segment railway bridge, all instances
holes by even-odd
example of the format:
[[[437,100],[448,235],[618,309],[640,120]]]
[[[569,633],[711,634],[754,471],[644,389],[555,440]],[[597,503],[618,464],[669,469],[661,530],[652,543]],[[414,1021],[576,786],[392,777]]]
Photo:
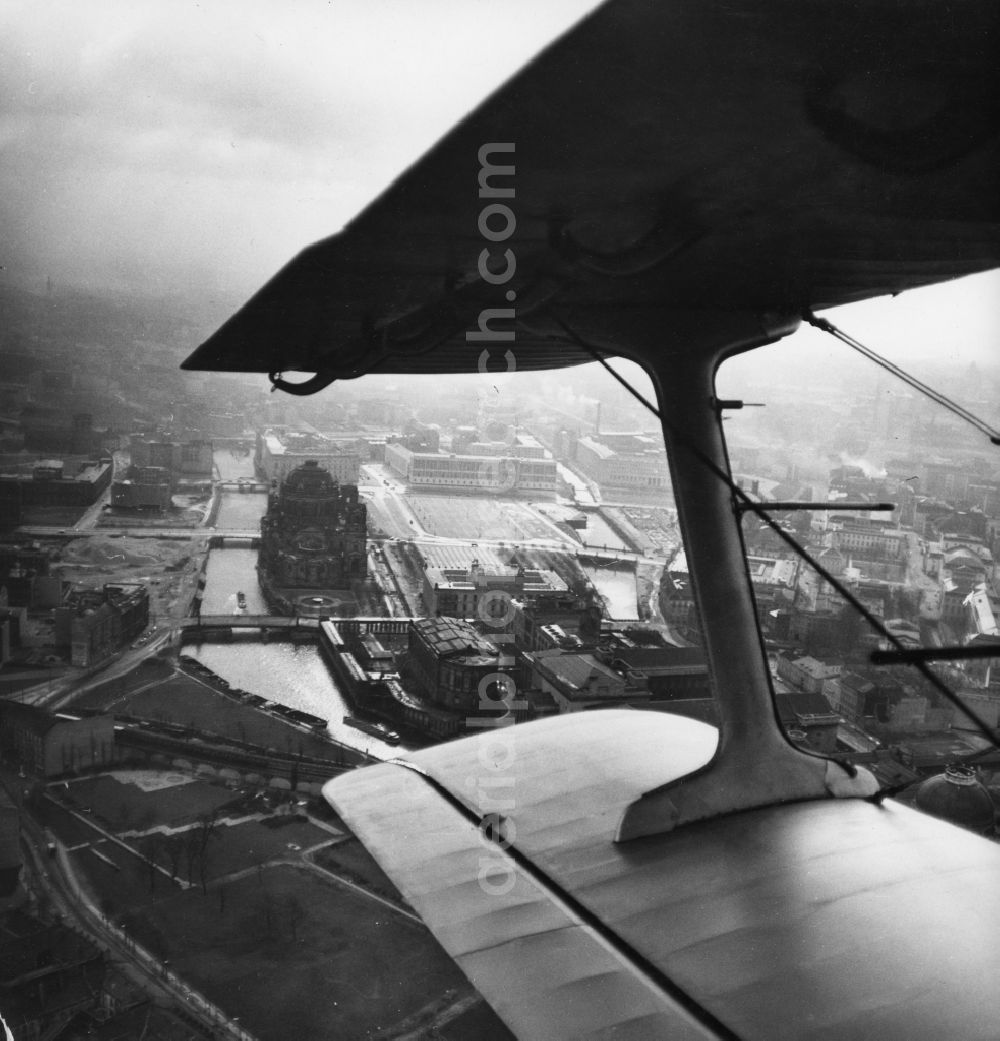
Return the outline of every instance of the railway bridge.
[[[203,615],[180,619],[175,623],[176,627],[186,632],[221,630],[246,630],[251,629],[317,631],[322,620],[334,622],[341,634],[371,633],[377,635],[404,635],[416,619],[409,617],[356,617],[352,618],[237,614],[223,615]]]

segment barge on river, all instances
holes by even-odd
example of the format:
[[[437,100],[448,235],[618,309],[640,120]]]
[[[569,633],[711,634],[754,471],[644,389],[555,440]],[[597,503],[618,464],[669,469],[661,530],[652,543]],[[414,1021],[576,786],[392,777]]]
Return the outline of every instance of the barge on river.
[[[398,744],[401,740],[400,734],[383,724],[360,719],[346,714],[343,718],[345,724],[393,745]]]

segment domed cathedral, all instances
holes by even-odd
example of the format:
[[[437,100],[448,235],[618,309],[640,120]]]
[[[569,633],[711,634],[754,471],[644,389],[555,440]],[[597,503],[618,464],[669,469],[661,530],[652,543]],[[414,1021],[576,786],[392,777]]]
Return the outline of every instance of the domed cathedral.
[[[366,505],[359,501],[357,485],[341,485],[316,461],[310,460],[291,471],[280,485],[276,483],[269,495],[267,512],[261,521],[261,541],[258,564],[261,587],[268,599],[287,607],[300,594],[319,590],[331,592],[348,590],[366,577]]]
[[[916,792],[915,804],[921,811],[990,837],[997,837],[996,820],[996,810],[988,789],[980,781],[972,768],[964,764],[948,765],[944,773],[933,776],[922,782]]]

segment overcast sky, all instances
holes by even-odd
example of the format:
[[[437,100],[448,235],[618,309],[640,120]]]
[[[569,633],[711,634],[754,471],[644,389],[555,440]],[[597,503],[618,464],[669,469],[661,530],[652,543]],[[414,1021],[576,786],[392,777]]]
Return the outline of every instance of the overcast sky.
[[[174,281],[246,296],[305,245],[336,231],[467,112],[550,41],[598,4],[593,0],[300,0],[296,2],[79,0],[0,2],[0,214],[5,268],[10,279],[50,275],[61,282],[167,290]]]
[[[0,262],[5,280],[41,287],[47,274],[60,284],[161,293],[207,291],[240,302],[305,245],[336,231],[459,119],[550,41],[597,5],[596,0],[203,0],[0,1]],[[865,327],[905,339],[914,351],[937,353],[956,336],[986,358],[1000,355],[999,277],[992,275],[936,291],[923,303],[911,292],[895,305],[865,305]]]

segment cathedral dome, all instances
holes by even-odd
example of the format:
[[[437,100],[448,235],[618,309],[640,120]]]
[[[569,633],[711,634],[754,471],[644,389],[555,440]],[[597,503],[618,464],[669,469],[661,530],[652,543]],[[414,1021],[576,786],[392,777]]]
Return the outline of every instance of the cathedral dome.
[[[994,808],[992,799],[987,789],[977,778],[972,768],[963,765],[947,766],[944,773],[929,778],[920,784],[916,796],[916,806],[927,814],[944,819],[981,834],[992,834],[994,830]]]

